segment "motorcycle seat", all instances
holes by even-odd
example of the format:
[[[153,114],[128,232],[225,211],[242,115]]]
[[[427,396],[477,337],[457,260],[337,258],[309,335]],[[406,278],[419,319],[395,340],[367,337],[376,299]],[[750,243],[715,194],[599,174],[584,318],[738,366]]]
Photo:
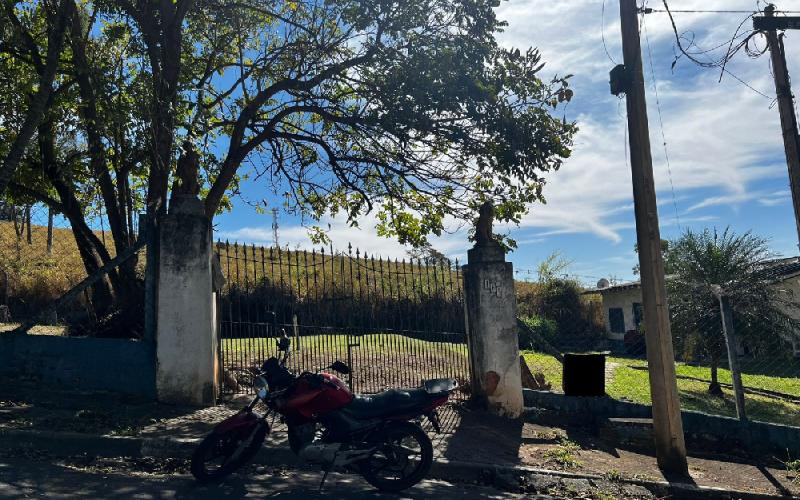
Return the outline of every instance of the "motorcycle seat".
[[[457,380],[450,378],[442,378],[440,379],[431,379],[423,381],[423,388],[430,394],[436,394],[454,391],[458,386]]]
[[[388,415],[402,413],[406,411],[424,407],[428,404],[431,399],[431,395],[423,388],[419,389],[392,389],[372,395],[357,395],[345,409],[354,417],[358,419],[378,418]]]

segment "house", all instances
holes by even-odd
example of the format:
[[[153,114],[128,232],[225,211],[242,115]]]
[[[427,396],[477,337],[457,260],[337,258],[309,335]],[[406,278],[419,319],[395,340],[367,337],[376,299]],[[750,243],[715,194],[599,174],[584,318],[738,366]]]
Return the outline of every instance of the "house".
[[[639,281],[611,284],[605,279],[601,279],[595,289],[587,290],[584,294],[598,294],[602,296],[603,311],[607,336],[610,340],[623,340],[626,332],[633,330],[638,330],[643,319],[641,285]],[[800,320],[800,256],[796,257],[769,260],[762,262],[764,279],[779,291],[780,306],[790,317]],[[800,356],[800,334],[792,334],[784,331],[783,336],[792,345],[795,356]]]

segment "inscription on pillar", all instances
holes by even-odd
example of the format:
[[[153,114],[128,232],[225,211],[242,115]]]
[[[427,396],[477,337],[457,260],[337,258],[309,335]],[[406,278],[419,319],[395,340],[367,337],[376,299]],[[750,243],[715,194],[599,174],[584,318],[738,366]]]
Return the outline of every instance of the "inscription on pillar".
[[[502,298],[503,294],[503,289],[497,280],[487,279],[483,279],[483,289],[487,291],[491,294],[497,297]]]

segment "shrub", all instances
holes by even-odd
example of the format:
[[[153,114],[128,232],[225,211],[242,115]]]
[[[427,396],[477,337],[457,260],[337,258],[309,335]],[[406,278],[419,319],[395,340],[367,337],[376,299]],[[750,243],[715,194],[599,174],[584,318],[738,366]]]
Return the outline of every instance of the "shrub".
[[[543,338],[550,342],[554,340],[558,333],[558,327],[555,321],[539,316],[533,316],[521,317],[522,321],[528,325],[533,332],[532,333],[524,330],[520,330],[519,339],[519,348],[531,350],[535,348],[537,337]]]

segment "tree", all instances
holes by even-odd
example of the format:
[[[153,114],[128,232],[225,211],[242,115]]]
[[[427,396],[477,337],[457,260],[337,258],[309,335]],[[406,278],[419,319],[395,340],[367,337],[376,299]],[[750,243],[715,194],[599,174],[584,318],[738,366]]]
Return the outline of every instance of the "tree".
[[[25,110],[19,114],[22,118],[20,128],[14,132],[8,151],[4,151],[0,163],[0,196],[4,193],[36,130],[43,118],[54,90],[53,86],[64,42],[64,36],[73,4],[71,0],[61,0],[58,4],[45,0],[27,5],[22,9],[36,11],[44,15],[40,21],[46,25],[46,45],[43,51],[29,29],[25,27],[17,14],[17,2],[12,0],[3,3],[3,22],[0,26],[2,37],[0,44],[4,51],[16,54],[29,61],[38,75],[37,85],[28,92],[22,95],[27,99]],[[7,122],[3,119],[4,129]]]
[[[665,257],[669,250],[669,246],[670,242],[664,239],[661,239],[660,243],[662,258],[666,258]],[[640,274],[640,268],[639,263],[636,263],[632,269],[634,275],[637,276]],[[634,250],[638,255],[638,242],[634,246]],[[667,268],[665,268],[665,273],[670,275],[670,270]]]
[[[574,261],[568,259],[563,256],[562,252],[557,250],[553,252],[543,261],[537,266],[538,283],[545,284],[559,278],[565,278],[566,280],[568,270]]]
[[[704,358],[709,361],[711,370],[710,393],[721,394],[718,378],[718,368],[725,351],[725,340],[722,328],[719,304],[712,290],[714,285],[720,286],[730,298],[737,335],[753,353],[773,352],[781,346],[780,332],[785,331],[792,321],[782,306],[788,304],[771,285],[769,270],[764,263],[771,255],[766,240],[749,232],[738,234],[727,228],[723,232],[707,229],[699,233],[688,230],[676,240],[670,242],[665,261],[673,276],[667,281],[673,334],[677,348],[689,359]]]
[[[85,3],[64,0],[63,46],[44,111],[36,127],[37,145],[27,147],[10,183],[14,191],[35,197],[69,218],[88,271],[108,261],[111,252],[87,232],[86,214],[94,210],[107,214],[116,253],[131,245],[134,212],[146,208],[151,223],[164,212],[169,183],[179,152],[176,142],[188,141],[200,155],[202,194],[209,217],[230,206],[227,196],[238,194],[241,181],[262,182],[278,201],[287,198],[287,207],[313,219],[342,214],[353,226],[367,212],[376,212],[379,233],[416,246],[424,245],[429,234],[441,234],[447,217],[468,221],[483,200],[494,199],[499,221],[518,221],[530,203],[543,200],[544,174],[557,170],[569,155],[575,125],[552,115],[560,103],[572,99],[567,76],[541,80],[542,62],[538,51],[501,48],[494,37],[505,25],[494,16],[497,3],[480,0],[412,0],[399,3],[382,0],[335,0],[265,4],[251,0],[177,0],[170,2],[119,0]],[[0,63],[14,75],[0,110],[0,123],[14,123],[30,109],[13,98],[18,90],[41,88],[50,67],[32,64],[33,54],[53,51],[61,29],[45,2],[9,3],[4,18],[19,18],[14,34],[33,41],[19,51],[5,28],[0,49]],[[132,266],[109,274],[111,295],[119,295],[131,278]]]
[[[427,265],[446,266],[450,267],[450,259],[445,255],[434,247],[429,243],[417,248],[412,248],[407,251],[407,255],[412,259],[415,259],[419,261],[425,260]]]

